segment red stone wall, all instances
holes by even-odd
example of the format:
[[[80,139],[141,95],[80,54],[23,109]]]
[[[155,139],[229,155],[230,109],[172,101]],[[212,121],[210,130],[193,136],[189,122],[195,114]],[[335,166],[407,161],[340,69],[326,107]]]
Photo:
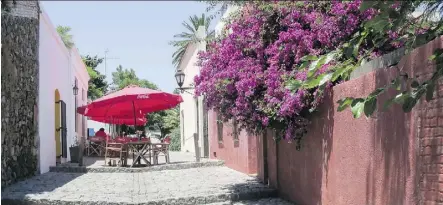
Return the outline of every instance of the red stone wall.
[[[264,166],[258,174],[260,178],[267,178],[271,186],[279,188],[280,196],[301,205],[321,204],[326,205],[354,205],[369,204],[374,205],[399,204],[443,204],[443,80],[437,86],[434,98],[431,102],[421,102],[409,113],[404,113],[400,106],[396,105],[385,111],[380,110],[368,119],[364,116],[359,119],[354,119],[350,111],[337,112],[337,101],[345,96],[360,97],[366,96],[375,89],[389,83],[398,75],[397,68],[403,72],[408,72],[410,76],[418,76],[429,79],[431,74],[435,69],[435,65],[427,60],[436,48],[443,48],[443,37],[437,39],[405,56],[395,67],[380,69],[334,87],[332,92],[326,97],[320,111],[312,116],[309,132],[302,142],[302,151],[296,151],[294,143],[281,142],[277,144],[272,140],[272,132],[265,137],[267,150],[261,150],[263,140],[258,143],[259,157],[266,151],[268,156],[265,163],[259,158],[259,165],[267,165],[267,174]],[[378,107],[382,108],[384,102],[393,91],[379,98]]]
[[[219,142],[217,134],[217,121],[216,112],[212,111],[208,111],[208,131],[210,147],[210,159],[220,159],[225,161],[225,165],[231,168],[241,172],[249,174],[253,174],[257,173],[257,139],[254,135],[250,135],[244,131],[239,132],[238,140],[234,140],[233,129],[232,123],[228,122],[223,124],[223,140]]]

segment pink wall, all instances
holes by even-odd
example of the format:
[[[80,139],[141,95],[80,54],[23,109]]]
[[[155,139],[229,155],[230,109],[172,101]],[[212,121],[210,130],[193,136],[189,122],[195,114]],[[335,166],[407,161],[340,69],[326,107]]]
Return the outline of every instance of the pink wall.
[[[430,103],[421,102],[409,113],[405,114],[399,106],[395,106],[384,112],[380,111],[375,113],[371,118],[362,117],[354,120],[350,111],[337,112],[337,100],[347,96],[356,97],[366,96],[375,89],[390,82],[398,74],[395,68],[388,68],[369,73],[359,78],[335,86],[329,96],[325,97],[325,101],[319,113],[313,116],[308,135],[302,141],[303,146],[301,151],[296,151],[295,142],[291,144],[283,141],[277,144],[271,140],[272,134],[267,134],[268,170],[267,174],[271,185],[279,189],[280,196],[302,205],[320,204],[325,205],[354,205],[369,204],[374,205],[397,204],[435,204],[443,202],[443,167],[443,93],[443,80],[437,87],[434,98]],[[397,66],[403,71],[413,76],[417,75],[429,79],[430,75],[435,69],[435,65],[430,63],[427,59],[436,48],[443,48],[443,36],[428,44],[417,49],[403,58]],[[379,98],[378,107],[383,107],[386,95]],[[259,178],[265,178],[263,169],[259,169]]]
[[[256,137],[248,134],[248,133],[242,130],[239,134],[238,141],[234,141],[233,131],[233,127],[231,123],[224,123],[223,130],[223,141],[219,142],[217,135],[217,129],[216,112],[212,111],[208,111],[208,132],[210,144],[210,158],[215,159],[221,159],[225,161],[226,166],[241,172],[249,174],[253,174],[257,173],[257,148]]]

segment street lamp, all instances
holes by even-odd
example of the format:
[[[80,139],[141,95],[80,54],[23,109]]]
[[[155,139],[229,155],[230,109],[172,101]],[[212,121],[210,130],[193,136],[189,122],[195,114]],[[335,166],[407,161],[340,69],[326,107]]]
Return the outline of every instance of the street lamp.
[[[73,88],[73,93],[76,97],[78,94],[78,87],[76,83],[75,84]]]
[[[179,68],[176,72],[175,76],[177,84],[178,84],[179,88],[178,88],[181,92],[182,94],[185,91],[189,93],[189,94],[193,94],[185,90],[194,89],[194,87],[182,87],[184,83],[185,77],[185,73],[180,69]]]

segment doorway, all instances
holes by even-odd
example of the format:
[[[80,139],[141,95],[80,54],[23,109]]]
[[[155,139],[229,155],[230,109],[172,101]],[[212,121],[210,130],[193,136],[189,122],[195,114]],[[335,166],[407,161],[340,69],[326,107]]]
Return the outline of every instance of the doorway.
[[[66,104],[65,102],[61,100],[60,94],[58,89],[56,89],[55,92],[55,105],[54,110],[55,108],[54,116],[55,122],[54,126],[55,130],[55,136],[56,160],[57,164],[62,162],[62,158],[65,159],[67,158],[67,132],[66,111]]]
[[[54,156],[58,159],[61,157],[62,153],[61,134],[61,130],[59,129],[61,126],[61,115],[60,98],[60,94],[58,89],[56,89],[55,92],[55,99],[54,110],[55,108],[54,116],[55,122],[54,126],[55,134],[55,138],[56,156]]]

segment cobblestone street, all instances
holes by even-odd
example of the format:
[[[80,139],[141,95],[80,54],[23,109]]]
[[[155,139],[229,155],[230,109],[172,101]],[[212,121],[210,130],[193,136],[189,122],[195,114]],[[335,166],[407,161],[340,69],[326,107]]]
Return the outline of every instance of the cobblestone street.
[[[20,182],[5,189],[2,193],[2,202],[13,203],[17,200],[23,200],[47,204],[169,204],[231,204],[231,201],[237,201],[233,204],[290,204],[279,199],[271,198],[277,195],[275,191],[260,183],[255,178],[225,167],[207,167],[178,170],[169,170],[149,172],[129,173],[75,173],[51,172]],[[248,201],[246,200],[262,199],[257,201]],[[6,198],[13,201],[5,201]]]

